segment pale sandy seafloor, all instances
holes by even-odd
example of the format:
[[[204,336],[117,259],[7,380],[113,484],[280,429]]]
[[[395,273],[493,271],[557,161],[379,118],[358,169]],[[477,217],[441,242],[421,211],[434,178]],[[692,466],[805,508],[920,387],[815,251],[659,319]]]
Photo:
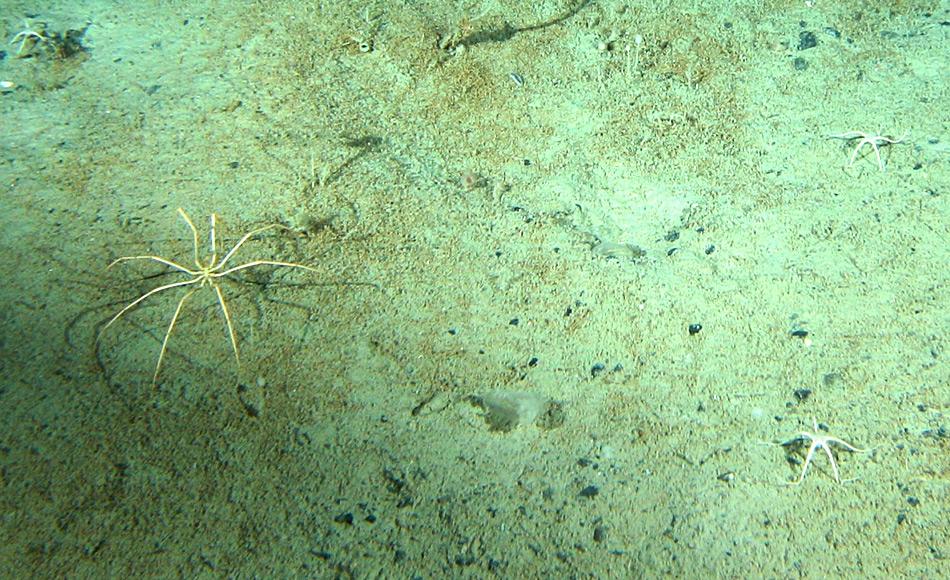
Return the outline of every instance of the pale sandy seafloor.
[[[3,28],[0,289],[0,575],[7,577],[621,578],[650,577],[938,577],[950,575],[950,324],[948,162],[950,4],[933,0],[832,2],[436,1],[61,2],[5,0],[0,7]],[[192,235],[175,213],[180,206],[193,216],[203,252],[212,211],[222,251],[258,226],[285,224],[245,243],[229,264],[274,260],[311,265],[317,272],[259,265],[221,279],[242,356],[238,367],[213,291],[203,287],[183,306],[156,385],[151,376],[182,287],[163,290],[98,334],[121,307],[155,287],[188,279],[146,259],[105,267],[118,256],[156,255],[192,266]],[[838,484],[822,448],[797,487],[808,445],[776,445],[814,427],[868,452],[832,447],[843,482]],[[85,29],[80,54],[61,55],[54,35]],[[857,141],[827,138],[855,130],[872,136],[849,166]],[[880,147],[883,172],[870,145],[878,135],[904,140]]]

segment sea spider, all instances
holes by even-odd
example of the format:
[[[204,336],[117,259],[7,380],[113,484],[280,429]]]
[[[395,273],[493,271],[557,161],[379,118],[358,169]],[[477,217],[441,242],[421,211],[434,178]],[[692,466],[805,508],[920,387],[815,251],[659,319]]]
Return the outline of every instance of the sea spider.
[[[202,260],[199,254],[199,235],[197,229],[188,215],[182,208],[178,208],[179,215],[186,222],[192,233],[195,268],[189,268],[162,257],[154,255],[144,255],[120,257],[109,264],[107,269],[119,263],[134,260],[148,260],[160,263],[188,277],[187,279],[159,286],[147,292],[123,308],[106,323],[99,335],[126,313],[150,297],[166,290],[181,287],[192,286],[190,290],[181,297],[165,333],[153,378],[153,384],[156,383],[172,332],[186,301],[200,288],[207,287],[213,290],[225,320],[230,341],[236,361],[240,366],[240,360],[236,334],[220,283],[221,279],[242,270],[264,265],[298,268],[310,271],[317,271],[310,267],[296,263],[267,260],[255,260],[235,266],[227,267],[228,263],[245,242],[254,236],[271,229],[285,227],[278,224],[273,224],[255,229],[243,235],[235,245],[219,260],[218,257],[216,235],[216,216],[213,212],[210,216],[210,259],[206,261]]]

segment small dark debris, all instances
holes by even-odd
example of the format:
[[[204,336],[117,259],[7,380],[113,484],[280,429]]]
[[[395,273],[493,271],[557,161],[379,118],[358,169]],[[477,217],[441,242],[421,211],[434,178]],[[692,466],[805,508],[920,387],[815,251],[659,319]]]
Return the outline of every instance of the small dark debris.
[[[532,357],[528,362],[528,366],[530,367],[534,367],[538,365],[539,359],[536,357]]]
[[[448,334],[452,335],[456,335],[457,333],[457,329],[455,328],[452,328],[448,329]]]
[[[354,515],[350,512],[346,512],[336,516],[333,521],[340,524],[351,525],[354,523]]]
[[[915,507],[919,505],[920,504],[920,500],[916,497],[915,496],[911,496],[907,498],[907,503],[912,506]]]
[[[593,537],[594,542],[598,543],[602,543],[606,538],[606,531],[607,533],[606,527],[602,525],[599,525],[594,528]]]
[[[581,490],[579,493],[579,497],[591,498],[596,497],[599,493],[599,487],[595,485],[589,485]]]
[[[931,429],[927,429],[922,432],[923,437],[943,439],[950,436],[950,430],[948,430],[946,426],[940,426],[935,430]]]
[[[398,474],[394,471],[386,467],[383,471],[383,476],[386,481],[386,487],[388,491],[394,494],[399,494],[405,487],[407,483],[403,474]]]
[[[799,51],[809,49],[814,47],[818,45],[817,36],[813,32],[807,31],[802,31],[799,35],[799,43],[797,47]]]
[[[591,371],[591,377],[595,377],[606,369],[606,365],[602,363],[597,363],[592,366]]]
[[[708,255],[712,254],[715,250],[715,246],[711,244],[704,250],[704,254]]]
[[[801,329],[797,329],[790,332],[790,335],[797,338],[803,338],[807,337],[809,333],[807,330]]]
[[[899,525],[904,523],[906,521],[907,517],[905,512],[902,512],[898,514],[897,518],[897,522]]]
[[[679,232],[675,230],[671,230],[664,236],[664,240],[668,242],[672,242],[678,240],[680,236]]]
[[[520,321],[519,320],[518,318],[513,318],[509,321],[509,325],[516,326],[518,326]]]
[[[806,70],[809,66],[807,61],[801,57],[796,57],[793,61],[793,65],[795,70],[802,71]]]
[[[678,247],[673,247],[668,250],[666,254],[667,254],[668,257],[671,256],[676,253],[679,249]]]
[[[240,166],[240,162],[238,161],[232,161],[228,164],[231,169],[238,169]]]
[[[797,399],[799,403],[803,402],[812,394],[812,390],[806,388],[802,388],[794,391],[794,395],[796,399]]]
[[[693,323],[688,326],[688,331],[690,335],[694,335],[698,333],[702,330],[702,325],[698,323]]]
[[[833,27],[827,27],[824,29],[824,33],[834,38],[840,38],[841,36],[841,32],[835,28]]]

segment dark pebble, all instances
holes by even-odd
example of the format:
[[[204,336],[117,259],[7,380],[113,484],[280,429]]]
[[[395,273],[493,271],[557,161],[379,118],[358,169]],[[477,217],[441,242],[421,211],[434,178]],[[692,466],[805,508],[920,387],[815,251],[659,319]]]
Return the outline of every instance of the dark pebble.
[[[799,39],[798,50],[806,50],[814,47],[818,45],[817,36],[813,32],[807,31],[802,31],[799,35]]]
[[[698,333],[702,330],[702,325],[698,323],[693,323],[695,324],[690,324],[688,327],[688,331],[690,335],[694,335]]]
[[[339,515],[334,518],[334,522],[337,523],[349,525],[352,525],[354,521],[354,517],[352,513],[347,512]]]
[[[599,490],[598,486],[594,485],[590,485],[581,490],[579,493],[580,497],[593,498],[599,494]]]

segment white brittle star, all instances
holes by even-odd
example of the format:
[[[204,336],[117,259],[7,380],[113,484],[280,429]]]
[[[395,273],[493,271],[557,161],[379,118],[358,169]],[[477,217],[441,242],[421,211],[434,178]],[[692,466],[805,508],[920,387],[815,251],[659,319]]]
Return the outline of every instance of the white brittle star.
[[[860,139],[851,156],[847,166],[851,167],[854,163],[861,149],[866,144],[871,146],[875,154],[880,170],[885,172],[885,166],[881,157],[879,147],[886,145],[902,143],[907,136],[896,139],[888,136],[872,134],[860,131],[851,131],[846,133],[830,135],[828,138],[848,140]]]
[[[785,483],[788,485],[798,485],[802,483],[814,456],[816,450],[820,448],[824,450],[831,464],[835,480],[840,484],[842,483],[836,461],[830,449],[829,444],[836,444],[841,446],[852,452],[863,453],[868,449],[859,449],[848,443],[838,438],[832,436],[820,435],[817,420],[813,418],[814,433],[810,432],[801,432],[795,437],[781,444],[785,446],[797,441],[811,441],[800,477],[797,481]]]
[[[44,36],[45,29],[45,25],[35,29],[31,28],[29,20],[24,20],[24,29],[15,35],[9,43],[14,45],[19,39],[20,43],[17,52],[17,58],[23,55],[26,44],[31,41],[35,44],[49,41],[48,37]]]

